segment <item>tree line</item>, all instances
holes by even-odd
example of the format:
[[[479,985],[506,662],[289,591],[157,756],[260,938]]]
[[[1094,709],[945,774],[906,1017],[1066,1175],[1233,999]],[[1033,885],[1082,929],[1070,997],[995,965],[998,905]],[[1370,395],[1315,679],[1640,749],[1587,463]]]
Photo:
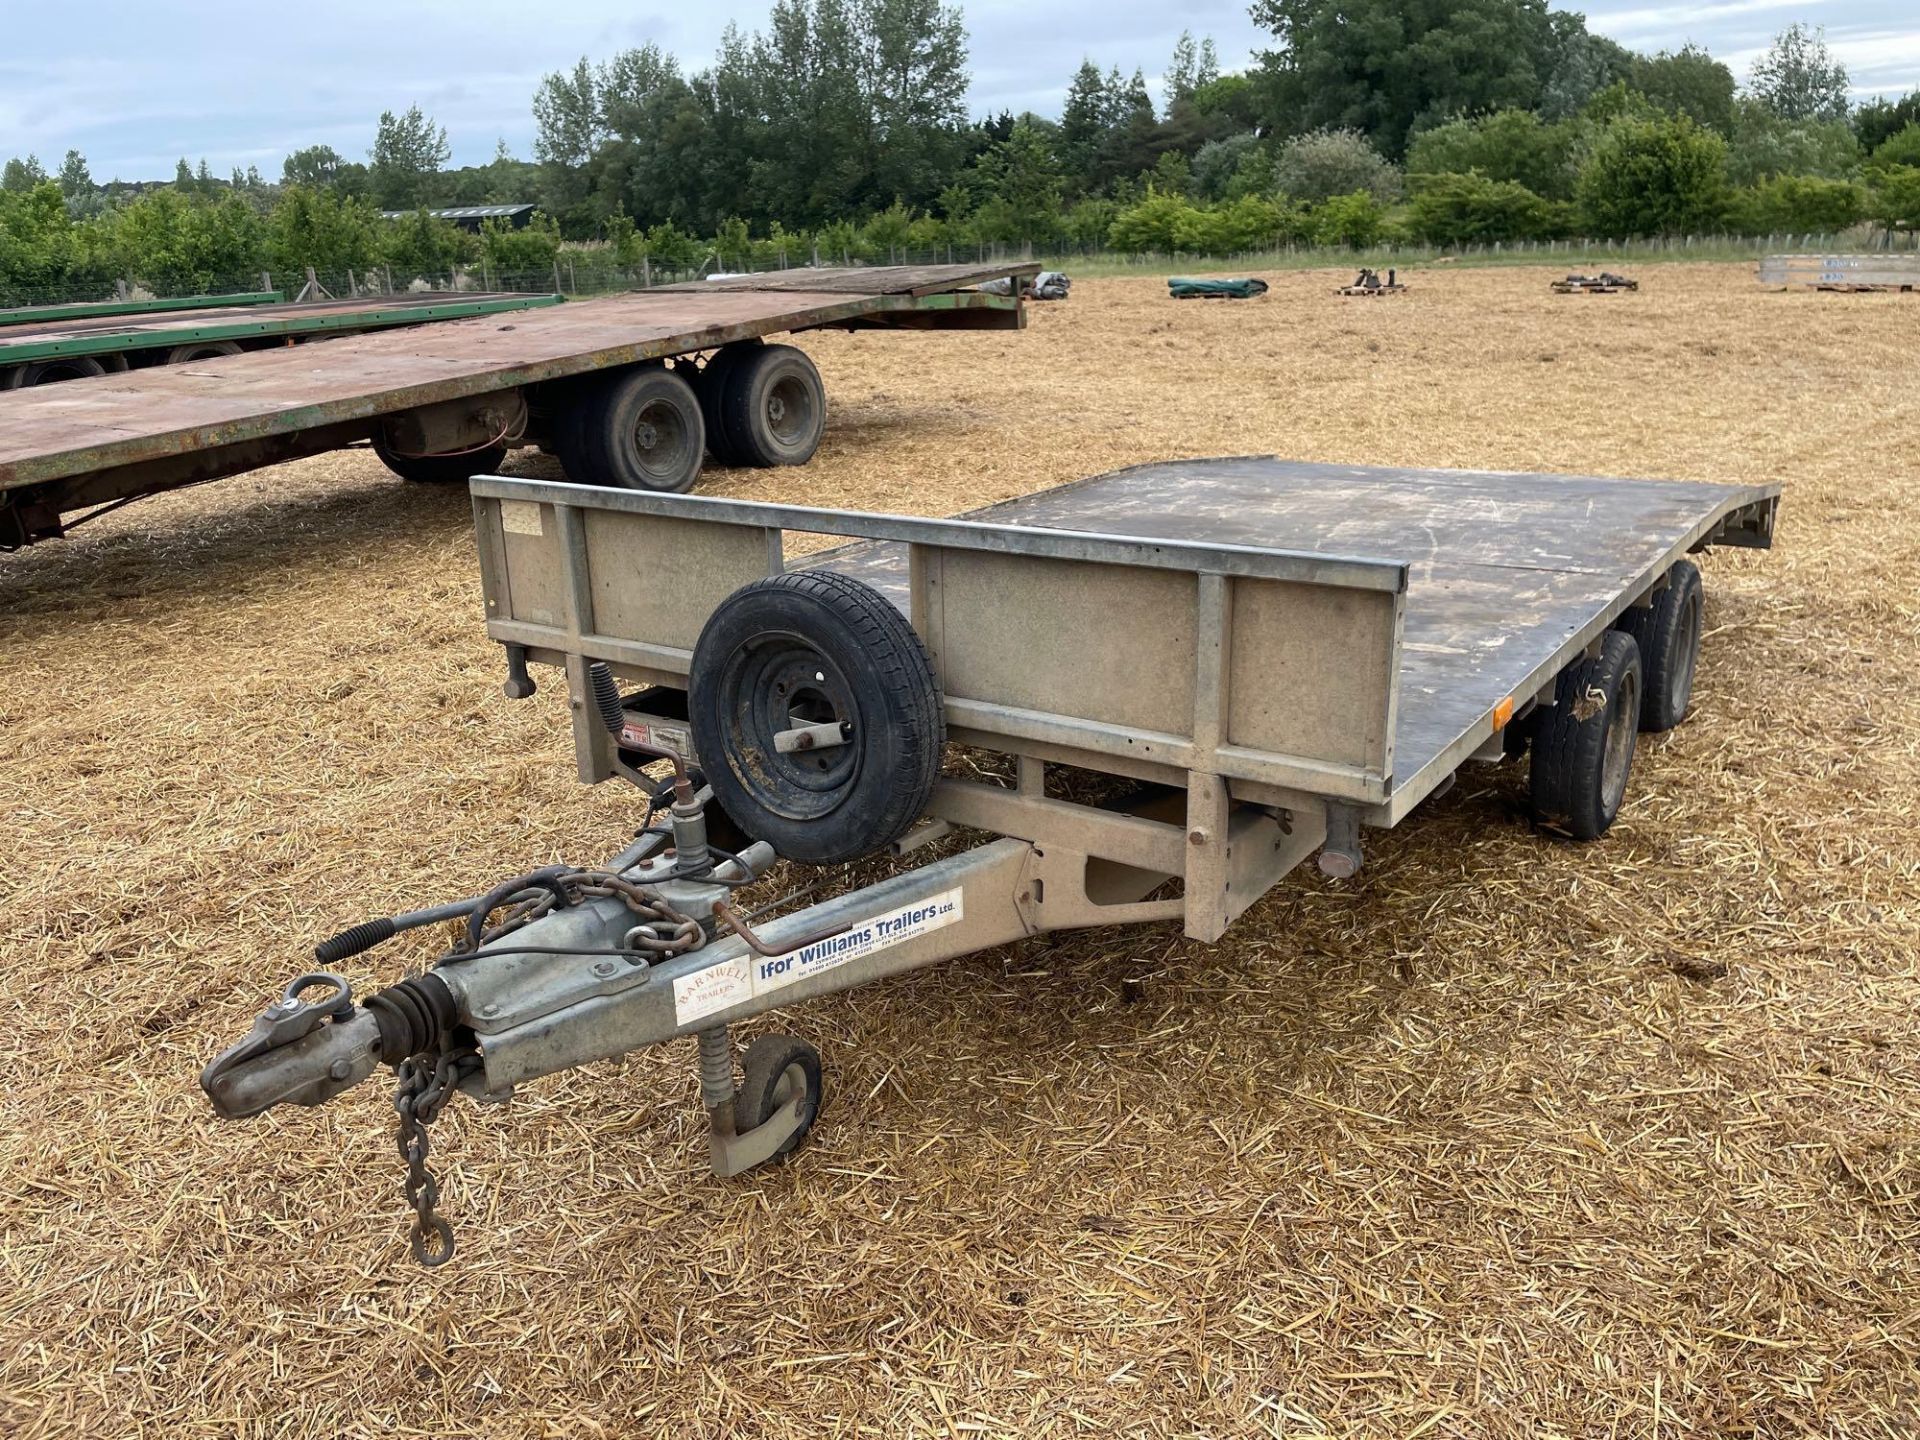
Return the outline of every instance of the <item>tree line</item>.
[[[188,289],[256,271],[371,267],[428,275],[479,262],[499,273],[545,269],[568,243],[611,263],[748,265],[1028,242],[1036,247],[1225,253],[1285,243],[1361,246],[1711,232],[1829,232],[1866,220],[1890,227],[1920,225],[1920,93],[1850,107],[1847,76],[1816,30],[1789,26],[1743,80],[1698,46],[1645,56],[1588,31],[1581,16],[1522,0],[1254,0],[1253,13],[1274,41],[1239,70],[1224,70],[1212,42],[1182,35],[1157,83],[1086,59],[1068,80],[1059,113],[969,117],[969,39],[959,10],[936,0],[778,0],[761,32],[728,28],[711,63],[697,69],[650,43],[543,77],[531,99],[536,135],[530,161],[500,145],[489,164],[450,169],[448,134],[418,108],[382,114],[364,162],[318,144],[287,155],[278,181],[236,171],[225,180],[182,160],[171,183],[96,185],[77,151],[50,175],[30,156],[7,162],[0,186],[0,293],[132,275],[149,285]],[[427,207],[528,202],[541,207],[533,227],[469,235],[422,214]]]

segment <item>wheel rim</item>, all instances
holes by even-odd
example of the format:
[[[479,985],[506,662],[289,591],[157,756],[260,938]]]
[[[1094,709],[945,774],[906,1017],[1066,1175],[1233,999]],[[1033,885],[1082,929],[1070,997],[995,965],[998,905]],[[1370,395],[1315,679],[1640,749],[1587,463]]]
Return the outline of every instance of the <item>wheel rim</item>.
[[[859,777],[858,708],[846,680],[824,656],[797,635],[771,632],[740,647],[730,657],[721,677],[721,712],[726,724],[724,746],[729,769],[756,802],[776,814],[794,820],[820,819],[839,808]],[[775,735],[797,727],[835,723],[857,727],[844,744],[783,754],[776,749]]]
[[[777,378],[769,388],[765,404],[766,427],[770,435],[783,447],[798,446],[810,436],[814,423],[814,398],[812,389],[799,375],[788,375]]]
[[[1621,678],[1609,710],[1602,768],[1602,800],[1605,813],[1610,816],[1616,813],[1623,797],[1634,748],[1638,724],[1640,687],[1638,675],[1630,670]]]
[[[1697,592],[1688,595],[1675,635],[1682,652],[1672,659],[1670,689],[1673,717],[1677,722],[1687,708],[1699,650],[1702,626],[1701,602]]]
[[[804,1066],[796,1060],[785,1068],[773,1087],[771,1095],[770,1113],[776,1113],[797,1095],[804,1096],[807,1089],[807,1074]]]
[[[642,406],[634,423],[633,436],[637,469],[649,483],[674,483],[683,477],[690,452],[691,431],[679,407],[663,399],[652,401]]]

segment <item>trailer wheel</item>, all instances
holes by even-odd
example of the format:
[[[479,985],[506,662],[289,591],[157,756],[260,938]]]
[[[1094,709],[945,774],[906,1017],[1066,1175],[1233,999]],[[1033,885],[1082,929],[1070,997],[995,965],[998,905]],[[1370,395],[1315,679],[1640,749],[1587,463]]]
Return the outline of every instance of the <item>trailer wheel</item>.
[[[1666,732],[1681,723],[1687,711],[1701,641],[1703,596],[1699,570],[1691,561],[1681,560],[1668,572],[1668,583],[1647,606],[1630,610],[1615,623],[1619,631],[1634,637],[1646,671],[1638,728],[1650,732]]]
[[[819,1112],[823,1086],[819,1053],[810,1043],[793,1036],[772,1033],[755,1039],[748,1047],[743,1060],[743,1078],[734,1101],[736,1133],[743,1133],[764,1123],[797,1094],[801,1097],[800,1124],[794,1134],[765,1163],[775,1163],[791,1154],[807,1138]]]
[[[380,430],[376,430],[372,440],[373,449],[384,465],[401,478],[413,483],[436,484],[465,483],[472,475],[490,473],[498,469],[508,452],[508,446],[500,444],[456,454],[415,455],[392,450]]]
[[[647,365],[619,374],[594,393],[584,423],[580,458],[585,482],[664,492],[683,492],[692,489],[699,476],[705,447],[705,427],[698,398],[684,377],[662,366]]]
[[[742,462],[761,468],[806,464],[816,453],[824,432],[826,409],[824,387],[815,365],[803,350],[787,345],[771,345],[743,357],[724,377],[721,398],[724,432]]]
[[[769,842],[781,856],[805,863],[830,864],[854,859],[888,846],[918,819],[932,793],[944,741],[943,706],[930,662],[910,624],[884,596],[853,578],[822,571],[800,571],[752,582],[727,597],[709,618],[696,643],[689,676],[690,712],[695,741],[719,805],[744,832]]]
[[[163,364],[173,365],[237,354],[241,353],[241,346],[233,340],[207,341],[184,344],[174,347],[167,352]]]
[[[725,345],[710,358],[700,372],[698,393],[706,429],[706,445],[717,464],[733,467],[747,463],[727,431],[723,409],[723,401],[729,374],[744,360],[750,358],[764,348],[763,342],[756,339]]]
[[[54,358],[25,365],[17,372],[12,388],[28,388],[44,383],[100,376],[108,372],[101,360],[91,356],[71,356]]]
[[[1575,660],[1558,676],[1554,705],[1538,714],[1533,730],[1530,779],[1532,808],[1536,823],[1583,841],[1596,839],[1609,829],[1620,809],[1635,748],[1643,686],[1639,649],[1631,637],[1616,629],[1602,635],[1598,656]]]

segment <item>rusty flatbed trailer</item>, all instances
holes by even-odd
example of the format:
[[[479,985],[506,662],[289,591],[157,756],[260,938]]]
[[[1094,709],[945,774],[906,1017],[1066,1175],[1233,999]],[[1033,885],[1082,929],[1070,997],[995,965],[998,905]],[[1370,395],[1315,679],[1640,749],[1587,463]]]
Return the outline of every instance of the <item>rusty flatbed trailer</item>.
[[[821,1112],[822,1059],[803,1039],[759,1032],[736,1074],[733,1027],[774,1010],[1051,930],[1161,922],[1209,944],[1299,864],[1345,880],[1363,865],[1362,829],[1400,825],[1470,762],[1525,767],[1533,819],[1545,834],[1596,841],[1621,811],[1638,734],[1677,726],[1688,710],[1705,608],[1697,552],[1771,545],[1780,487],[1300,464],[1259,457],[1144,465],[943,520],[476,476],[471,483],[488,633],[504,646],[509,696],[533,694],[532,664],[564,669],[580,779],[634,781],[635,841],[601,865],[528,871],[473,897],[369,921],[333,937],[201,1082],[223,1116],[320,1103],[393,1065],[416,1256],[433,1265],[452,1256],[452,1228],[434,1209],[423,1128],[457,1089],[499,1100],[540,1076],[691,1036],[715,1171],[730,1176],[793,1152]],[[435,965],[357,1003],[337,967],[397,932],[459,919],[465,933]],[[781,859],[812,866],[933,855],[852,891],[838,868],[757,907],[742,893]],[[838,550],[791,555],[791,533],[846,537]],[[942,767],[947,742],[971,748],[970,764]],[[642,768],[664,755],[676,770],[668,786]]]
[[[154,365],[183,363],[319,338],[553,305],[562,301],[558,294],[508,292],[458,293],[451,292],[278,303],[213,304],[128,314],[111,305],[105,315],[76,313],[81,307],[30,314],[0,312],[0,392]]]
[[[388,466],[410,480],[457,481],[493,469],[513,445],[538,444],[557,453],[570,479],[669,492],[694,485],[705,453],[732,465],[799,464],[812,457],[824,427],[826,397],[805,353],[763,337],[813,329],[1018,329],[1026,320],[1020,300],[970,289],[985,279],[1036,274],[1037,265],[1003,264],[794,271],[659,288],[510,315],[492,315],[341,338],[324,346],[277,348],[0,394],[0,549],[63,535],[75,513],[369,440]]]

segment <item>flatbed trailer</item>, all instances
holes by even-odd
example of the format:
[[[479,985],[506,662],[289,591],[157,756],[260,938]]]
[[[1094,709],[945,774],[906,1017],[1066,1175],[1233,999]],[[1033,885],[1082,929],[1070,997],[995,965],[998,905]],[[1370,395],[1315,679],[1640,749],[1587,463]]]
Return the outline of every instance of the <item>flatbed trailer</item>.
[[[504,293],[422,294],[281,303],[224,304],[105,315],[48,313],[32,319],[0,315],[0,392],[151,366],[181,364],[314,339],[555,305],[564,298],[557,294]]]
[[[635,842],[600,866],[520,874],[483,895],[375,920],[318,945],[316,961],[201,1078],[219,1113],[237,1119],[285,1102],[315,1105],[394,1064],[416,1256],[433,1265],[453,1253],[425,1171],[426,1126],[457,1089],[498,1099],[541,1075],[693,1035],[715,1173],[728,1176],[792,1152],[820,1110],[820,1056],[790,1035],[756,1038],[736,1075],[731,1026],[767,1011],[1052,929],[1157,922],[1209,943],[1299,863],[1343,879],[1363,864],[1362,829],[1398,825],[1467,763],[1527,764],[1535,815],[1544,832],[1598,839],[1620,809],[1638,730],[1668,728],[1685,716],[1702,628],[1701,578],[1688,556],[1716,545],[1770,546],[1780,487],[1314,465],[1246,458],[1144,465],[944,520],[477,477],[471,482],[489,635],[505,647],[510,697],[533,694],[532,664],[565,670],[580,779],[633,781],[650,793]],[[938,858],[751,925],[733,899],[780,858],[820,866],[880,853]],[[401,931],[454,918],[465,934],[431,969],[358,1002],[336,966]],[[846,537],[841,548],[795,557],[790,533]],[[939,769],[947,743],[972,747],[974,764]],[[662,786],[643,767],[664,755],[675,774]]]
[[[257,292],[236,292],[225,294],[65,302],[0,308],[0,328],[57,320],[109,318],[183,311],[220,311],[283,302],[286,298],[284,291],[265,289]]]
[[[410,480],[459,480],[494,469],[512,446],[536,444],[556,451],[568,475],[586,482],[680,491],[695,484],[705,451],[733,464],[804,464],[819,443],[825,420],[825,391],[802,351],[761,343],[766,336],[815,329],[1018,329],[1026,319],[1021,300],[969,288],[992,277],[1030,277],[1037,265],[1002,264],[801,270],[645,290],[511,315],[487,315],[340,338],[324,346],[268,349],[0,394],[0,550],[62,535],[79,512],[367,441],[390,467]]]

